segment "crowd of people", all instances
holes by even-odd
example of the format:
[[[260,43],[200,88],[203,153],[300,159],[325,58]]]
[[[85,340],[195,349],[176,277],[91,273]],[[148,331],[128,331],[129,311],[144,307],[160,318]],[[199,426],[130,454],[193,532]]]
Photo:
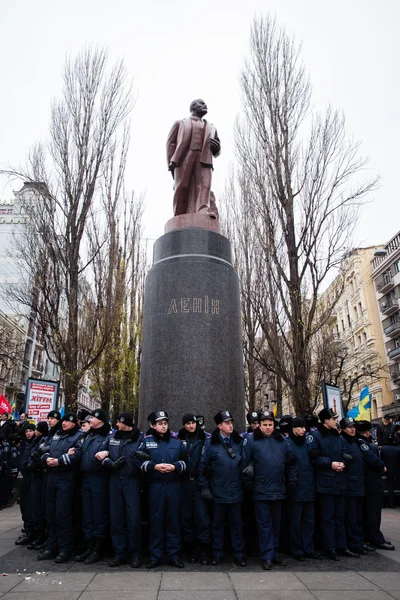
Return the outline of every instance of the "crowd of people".
[[[216,427],[211,434],[205,431],[203,420],[193,413],[183,414],[181,430],[170,432],[168,413],[155,410],[149,417],[149,429],[145,434],[139,431],[130,412],[120,412],[112,429],[104,410],[96,409],[81,421],[75,413],[67,412],[63,417],[58,410],[50,411],[46,420],[32,425],[26,415],[17,427],[0,426],[1,507],[9,507],[18,473],[22,474],[20,502],[24,530],[15,543],[39,552],[37,560],[62,563],[72,560],[91,564],[103,559],[110,539],[114,556],[108,566],[117,567],[127,561],[133,569],[141,567],[144,555],[148,555],[146,566],[150,570],[161,564],[165,555],[169,565],[182,569],[181,549],[190,563],[218,565],[230,551],[237,566],[246,567],[246,555],[259,556],[264,571],[282,563],[281,552],[290,552],[297,561],[327,559],[338,561],[341,556],[355,558],[373,553],[376,548],[394,550],[394,546],[383,535],[380,529],[385,461],[395,456],[398,465],[400,449],[399,426],[385,418],[378,430],[378,444],[372,440],[371,423],[346,417],[340,421],[332,409],[324,409],[316,416],[298,417],[284,416],[278,423],[271,412],[251,412],[247,414],[248,428],[243,434],[235,430],[233,416],[228,409],[220,411],[214,417]]]

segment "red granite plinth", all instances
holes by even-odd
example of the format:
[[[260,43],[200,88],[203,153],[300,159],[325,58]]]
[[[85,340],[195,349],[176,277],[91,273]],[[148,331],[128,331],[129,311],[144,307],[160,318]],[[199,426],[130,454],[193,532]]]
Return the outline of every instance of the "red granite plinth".
[[[196,213],[189,213],[185,214],[179,215],[168,220],[165,226],[164,233],[166,233],[175,230],[190,228],[200,228],[209,230],[220,234],[221,232],[219,218],[211,218],[208,214]]]

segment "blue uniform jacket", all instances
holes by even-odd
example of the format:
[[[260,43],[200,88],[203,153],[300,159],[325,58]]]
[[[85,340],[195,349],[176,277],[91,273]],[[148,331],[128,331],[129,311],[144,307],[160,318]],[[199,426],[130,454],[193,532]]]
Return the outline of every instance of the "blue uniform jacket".
[[[317,429],[307,436],[308,450],[311,462],[315,469],[316,491],[321,494],[336,495],[344,494],[346,487],[346,481],[344,471],[340,472],[334,471],[331,466],[332,462],[344,462],[343,455],[344,448],[343,439],[337,430],[328,429],[322,425],[318,425]]]
[[[362,456],[364,463],[364,474],[365,490],[366,494],[376,494],[384,492],[384,484],[382,478],[384,471],[384,463],[380,457],[379,454],[378,446],[370,441],[369,439],[359,434],[357,438],[357,442],[362,450]]]
[[[357,441],[356,437],[349,436],[346,432],[342,431],[341,434],[344,444],[344,449],[345,455],[344,461],[346,465],[345,469],[346,485],[345,495],[348,496],[362,497],[365,495],[364,474],[364,464],[362,456],[362,451]],[[348,460],[346,456],[351,456],[353,460]]]
[[[81,442],[82,434],[75,426],[75,428],[65,431],[61,429],[55,433],[53,437],[48,441],[49,448],[49,452],[43,455],[41,460],[43,465],[46,466],[46,459],[49,457],[58,459],[58,466],[54,467],[48,467],[49,474],[54,473],[70,472],[78,470],[81,457]],[[68,450],[74,448],[74,454],[68,454]]]
[[[254,468],[253,487],[253,492],[252,496],[254,501],[272,501],[285,499],[286,495],[286,478],[289,486],[293,487],[296,485],[298,472],[297,461],[296,455],[280,433],[275,430],[269,438],[265,436],[260,429],[255,429],[252,435],[247,436],[243,443],[243,457],[241,471],[251,464]]]
[[[214,503],[226,503],[228,504],[241,502],[243,498],[243,491],[240,477],[241,471],[242,449],[244,440],[235,429],[231,435],[231,453],[230,455],[219,433],[219,429],[216,429],[208,440],[204,444],[199,473],[199,484],[201,488],[210,488]]]
[[[20,468],[21,462],[21,457],[20,452],[18,447],[11,445],[10,447],[7,472],[11,477],[17,477]]]
[[[144,437],[135,425],[131,431],[116,431],[110,435],[107,436],[101,449],[109,451],[109,457],[112,461],[116,461],[118,458],[125,457],[125,464],[119,469],[111,471],[111,475],[113,476],[117,475],[121,477],[140,477],[140,473],[135,460],[135,453],[138,449]]]
[[[165,483],[179,480],[181,475],[186,469],[187,454],[186,443],[176,437],[172,436],[169,430],[161,437],[154,429],[151,434],[145,435],[139,449],[149,455],[149,460],[138,459],[137,463],[140,468],[147,475],[149,483],[156,482],[163,482]],[[174,464],[175,470],[168,473],[162,473],[154,469],[155,465],[161,463]]]
[[[312,502],[315,498],[315,491],[314,470],[309,458],[307,441],[305,435],[304,437],[296,436],[291,432],[286,440],[297,458],[298,476],[296,488],[290,495],[290,500],[294,502]]]
[[[82,447],[82,453],[80,467],[81,472],[88,473],[95,473],[104,472],[105,470],[102,466],[101,461],[95,458],[96,453],[104,449],[103,446],[110,429],[110,425],[106,422],[100,429],[90,429],[86,436],[83,436]]]
[[[187,467],[183,477],[186,478],[193,478],[197,479],[199,474],[200,464],[201,457],[204,445],[207,439],[210,439],[211,435],[198,427],[196,430],[196,436],[194,437],[190,436],[185,428],[182,428],[178,433],[179,439],[186,443],[187,457],[186,463]]]

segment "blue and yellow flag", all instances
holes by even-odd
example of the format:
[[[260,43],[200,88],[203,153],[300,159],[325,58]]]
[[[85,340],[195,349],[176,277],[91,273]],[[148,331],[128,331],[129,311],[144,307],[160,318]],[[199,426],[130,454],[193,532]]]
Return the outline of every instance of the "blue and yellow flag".
[[[361,390],[359,403],[349,411],[348,410],[347,416],[355,419],[356,420],[364,420],[371,421],[371,404],[372,394],[369,393],[369,386],[367,386]]]

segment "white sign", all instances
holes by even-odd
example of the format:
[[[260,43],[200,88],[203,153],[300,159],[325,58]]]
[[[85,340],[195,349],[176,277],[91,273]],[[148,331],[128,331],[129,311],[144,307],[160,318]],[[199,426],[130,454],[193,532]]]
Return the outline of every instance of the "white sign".
[[[27,383],[26,402],[26,410],[29,416],[29,419],[37,422],[47,420],[47,414],[56,408],[56,404],[58,392],[58,382],[33,379],[28,379]]]

